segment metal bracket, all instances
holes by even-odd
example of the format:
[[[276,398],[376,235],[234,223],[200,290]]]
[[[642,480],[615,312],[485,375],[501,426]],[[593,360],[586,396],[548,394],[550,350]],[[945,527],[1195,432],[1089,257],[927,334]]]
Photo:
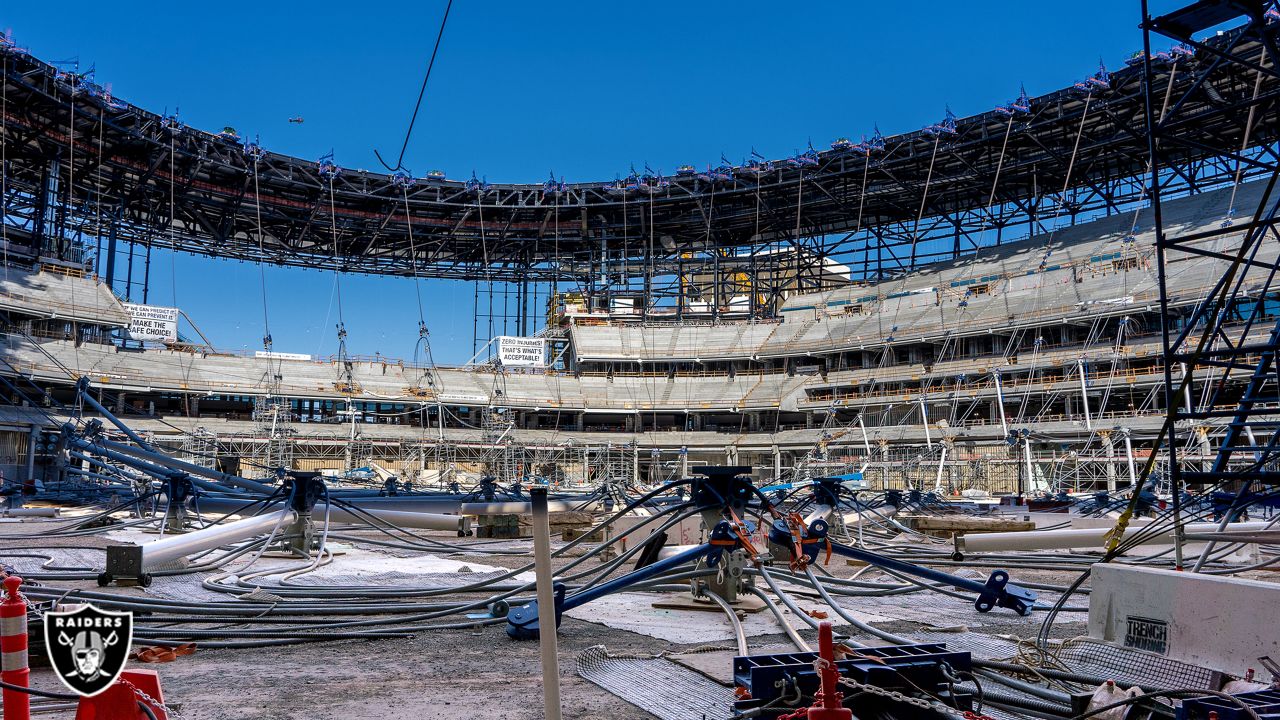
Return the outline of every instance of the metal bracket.
[[[1020,586],[1009,583],[1010,576],[1005,570],[996,570],[990,576],[985,585],[985,590],[981,592],[975,603],[975,608],[980,612],[988,612],[996,606],[1012,609],[1020,615],[1027,616],[1031,614],[1037,597],[1035,593]]]
[[[539,634],[538,611],[538,601],[534,599],[528,603],[509,609],[506,615],[508,637],[519,640],[532,640],[537,639]],[[553,588],[555,603],[555,614],[557,629],[560,625],[563,612],[566,592],[566,587],[560,583],[554,583]]]

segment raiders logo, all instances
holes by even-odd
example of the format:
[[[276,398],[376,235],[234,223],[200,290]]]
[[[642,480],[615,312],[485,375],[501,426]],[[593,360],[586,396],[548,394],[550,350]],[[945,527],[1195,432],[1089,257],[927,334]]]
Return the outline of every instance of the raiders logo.
[[[133,617],[132,613],[107,611],[88,604],[61,607],[44,615],[44,632],[45,646],[53,668],[61,681],[71,690],[83,696],[93,696],[107,689],[117,678],[123,669],[131,647]]]

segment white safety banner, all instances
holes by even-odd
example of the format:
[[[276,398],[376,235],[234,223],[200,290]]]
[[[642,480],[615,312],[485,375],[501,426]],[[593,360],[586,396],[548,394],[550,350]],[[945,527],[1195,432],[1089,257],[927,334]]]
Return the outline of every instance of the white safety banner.
[[[496,338],[498,345],[498,358],[502,366],[513,367],[545,367],[546,342],[545,338],[532,338],[508,336],[500,336]]]
[[[288,360],[293,360],[308,361],[312,360],[312,355],[307,354],[267,351],[255,351],[254,356],[257,358],[264,358]]]
[[[178,308],[125,303],[124,306],[131,318],[128,330],[129,339],[140,341],[177,342]]]

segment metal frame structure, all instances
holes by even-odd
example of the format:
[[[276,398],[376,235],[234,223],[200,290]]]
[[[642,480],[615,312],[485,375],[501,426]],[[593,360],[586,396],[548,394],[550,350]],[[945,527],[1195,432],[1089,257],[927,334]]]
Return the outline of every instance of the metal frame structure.
[[[1276,19],[1267,15],[1273,4],[1264,0],[1199,0],[1164,16],[1150,17],[1143,2],[1146,87],[1151,197],[1157,242],[1165,366],[1164,385],[1169,458],[1167,473],[1175,505],[1184,486],[1242,481],[1245,485],[1280,481],[1275,462],[1280,456],[1280,418],[1275,415],[1276,350],[1280,348],[1280,315],[1277,311],[1279,265],[1274,251],[1263,250],[1264,242],[1275,243],[1280,215],[1280,154],[1268,145],[1262,153],[1224,152],[1223,158],[1235,165],[1238,177],[1249,171],[1265,179],[1265,189],[1254,208],[1240,208],[1239,220],[1227,219],[1217,228],[1185,235],[1165,225],[1160,208],[1188,169],[1182,157],[1186,148],[1200,146],[1193,128],[1230,121],[1245,134],[1238,148],[1250,146],[1249,139],[1280,107],[1280,99],[1263,89],[1280,80],[1280,52],[1276,40]],[[1212,258],[1229,264],[1206,300],[1192,308],[1172,308],[1169,299],[1177,290],[1169,282],[1168,266],[1190,257]],[[1193,47],[1205,60],[1188,73],[1189,84],[1163,99],[1158,89],[1162,81],[1149,56],[1156,35]],[[1190,463],[1205,425],[1226,426],[1215,457]],[[1196,36],[1243,18],[1245,24],[1205,42]],[[1213,370],[1213,380],[1196,389],[1191,378],[1201,369]],[[1228,83],[1236,94],[1222,97],[1213,90]],[[1272,330],[1266,340],[1252,339],[1270,325]]]
[[[832,149],[775,161],[754,160],[698,172],[686,167],[674,175],[635,174],[615,182],[505,184],[371,173],[271,153],[230,133],[209,134],[118,100],[91,79],[39,61],[9,43],[2,47],[4,87],[3,129],[8,165],[3,214],[11,244],[26,245],[33,255],[79,260],[78,246],[100,248],[99,272],[128,296],[139,282],[145,296],[147,266],[133,270],[133,247],[149,253],[157,247],[210,256],[344,271],[517,283],[520,308],[538,293],[531,283],[595,294],[629,293],[642,298],[645,311],[662,305],[682,312],[699,291],[688,280],[697,273],[712,278],[713,308],[724,307],[726,288],[747,279],[753,316],[768,315],[783,291],[821,288],[830,262],[848,264],[853,279],[881,278],[933,261],[960,257],[1021,235],[1051,232],[1064,222],[1121,211],[1146,200],[1143,68],[1129,66],[1073,87],[1027,100],[1023,110],[1000,109],[899,135],[833,143]],[[1176,126],[1181,142],[1161,149],[1172,173],[1164,190],[1191,193],[1261,172],[1280,124],[1274,103],[1259,102],[1249,133],[1236,113],[1255,86],[1247,65],[1223,73],[1222,48],[1244,59],[1261,57],[1263,44],[1234,30],[1171,62],[1152,63],[1150,84],[1186,98],[1175,114],[1196,119]],[[1268,72],[1255,96],[1266,102],[1280,93],[1280,83]],[[1186,66],[1215,68],[1207,82]],[[130,248],[128,277],[122,271],[124,244]]]

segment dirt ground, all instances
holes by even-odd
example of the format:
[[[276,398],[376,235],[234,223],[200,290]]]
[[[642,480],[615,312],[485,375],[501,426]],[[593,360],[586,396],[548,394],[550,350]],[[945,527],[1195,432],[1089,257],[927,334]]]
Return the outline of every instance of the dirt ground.
[[[190,720],[308,719],[375,718],[379,720],[474,719],[538,720],[544,716],[538,644],[508,639],[501,625],[477,631],[435,631],[414,638],[340,642],[244,650],[202,650],[167,664],[143,666],[159,670],[166,700],[180,706],[182,715]],[[611,649],[656,652],[667,648],[667,643],[566,618],[560,636],[562,702],[565,718],[611,718],[631,720],[654,717],[575,675],[573,661],[578,652],[595,644],[607,644]],[[33,686],[62,689],[49,670],[33,672]]]

